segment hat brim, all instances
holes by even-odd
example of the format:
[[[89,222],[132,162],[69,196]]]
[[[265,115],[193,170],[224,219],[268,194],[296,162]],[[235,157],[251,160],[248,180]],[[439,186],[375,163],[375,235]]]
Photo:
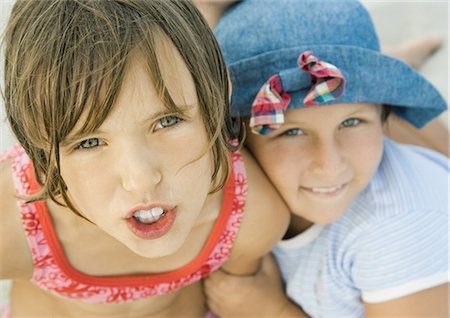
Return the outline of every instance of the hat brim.
[[[447,109],[447,103],[435,87],[416,71],[403,62],[372,50],[351,46],[323,45],[319,46],[301,46],[264,53],[244,60],[228,64],[233,84],[232,109],[232,115],[249,116],[254,99],[259,89],[270,76],[291,69],[296,68],[298,56],[305,51],[311,51],[319,59],[332,64],[340,69],[346,80],[346,86],[344,94],[332,102],[323,103],[327,105],[342,103],[370,103],[391,105],[394,113],[401,118],[420,128]],[[310,86],[289,92],[292,98],[289,109],[306,107],[303,103],[304,98]],[[300,81],[309,80],[309,75],[299,69],[297,77]],[[286,81],[297,80],[291,76],[281,80]]]

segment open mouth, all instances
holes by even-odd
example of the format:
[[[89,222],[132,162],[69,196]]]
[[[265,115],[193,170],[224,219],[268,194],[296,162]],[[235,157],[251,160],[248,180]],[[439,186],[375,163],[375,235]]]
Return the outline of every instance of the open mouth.
[[[133,233],[137,236],[143,239],[156,239],[163,236],[168,233],[172,226],[175,220],[176,216],[176,212],[174,208],[170,209],[161,207],[154,207],[150,209],[141,209],[134,212],[131,217],[127,218],[127,222],[128,226]]]
[[[132,217],[138,222],[149,224],[156,222],[165,215],[165,210],[160,207],[156,207],[149,210],[138,210],[138,211],[134,213]]]

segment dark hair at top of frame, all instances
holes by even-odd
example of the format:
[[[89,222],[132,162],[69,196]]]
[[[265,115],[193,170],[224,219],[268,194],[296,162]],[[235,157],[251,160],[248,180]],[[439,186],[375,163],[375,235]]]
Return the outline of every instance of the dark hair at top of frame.
[[[61,195],[65,204],[74,209],[66,193],[66,186],[60,175],[59,158],[59,146],[70,133],[83,114],[86,121],[81,129],[82,134],[92,132],[102,124],[110,112],[118,95],[131,52],[138,47],[147,59],[151,77],[162,100],[169,109],[177,109],[162,79],[155,50],[155,40],[161,33],[170,39],[180,54],[193,78],[204,123],[209,136],[214,160],[213,191],[221,189],[229,172],[228,152],[236,149],[229,144],[233,136],[228,97],[228,78],[225,64],[212,32],[199,12],[188,0],[19,0],[14,5],[4,38],[5,60],[5,70],[4,95],[7,117],[14,133],[32,161],[39,181],[44,189],[30,200],[51,198],[58,203],[57,197]]]

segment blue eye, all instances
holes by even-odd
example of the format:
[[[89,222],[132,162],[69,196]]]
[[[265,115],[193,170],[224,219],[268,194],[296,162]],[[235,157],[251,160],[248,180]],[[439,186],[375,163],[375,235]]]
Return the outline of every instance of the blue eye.
[[[89,138],[91,139],[87,139],[79,143],[76,147],[76,149],[89,149],[97,147],[104,144],[105,143],[98,138]]]
[[[351,118],[346,120],[341,123],[341,127],[353,127],[359,125],[361,122],[362,121],[356,118]]]
[[[296,136],[303,135],[304,133],[301,129],[295,128],[294,129],[290,129],[282,133],[282,136]]]
[[[182,121],[182,119],[176,116],[172,115],[171,116],[167,116],[160,119],[158,121],[155,128],[156,130],[159,129],[166,128],[174,125]]]

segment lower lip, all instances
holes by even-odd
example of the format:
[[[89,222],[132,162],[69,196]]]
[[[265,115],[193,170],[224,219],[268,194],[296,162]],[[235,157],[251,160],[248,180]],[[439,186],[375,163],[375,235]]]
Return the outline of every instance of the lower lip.
[[[168,233],[172,226],[175,220],[176,216],[175,208],[170,210],[166,211],[164,215],[157,221],[153,223],[147,224],[139,222],[133,217],[128,218],[127,221],[128,226],[133,233],[137,236],[142,239],[148,240],[157,239],[163,236]]]
[[[325,193],[315,192],[308,188],[300,188],[302,189],[306,192],[317,197],[326,198],[332,198],[337,196],[343,192],[346,189],[347,185],[348,184],[345,184],[340,187],[340,188],[333,192],[329,192]]]

